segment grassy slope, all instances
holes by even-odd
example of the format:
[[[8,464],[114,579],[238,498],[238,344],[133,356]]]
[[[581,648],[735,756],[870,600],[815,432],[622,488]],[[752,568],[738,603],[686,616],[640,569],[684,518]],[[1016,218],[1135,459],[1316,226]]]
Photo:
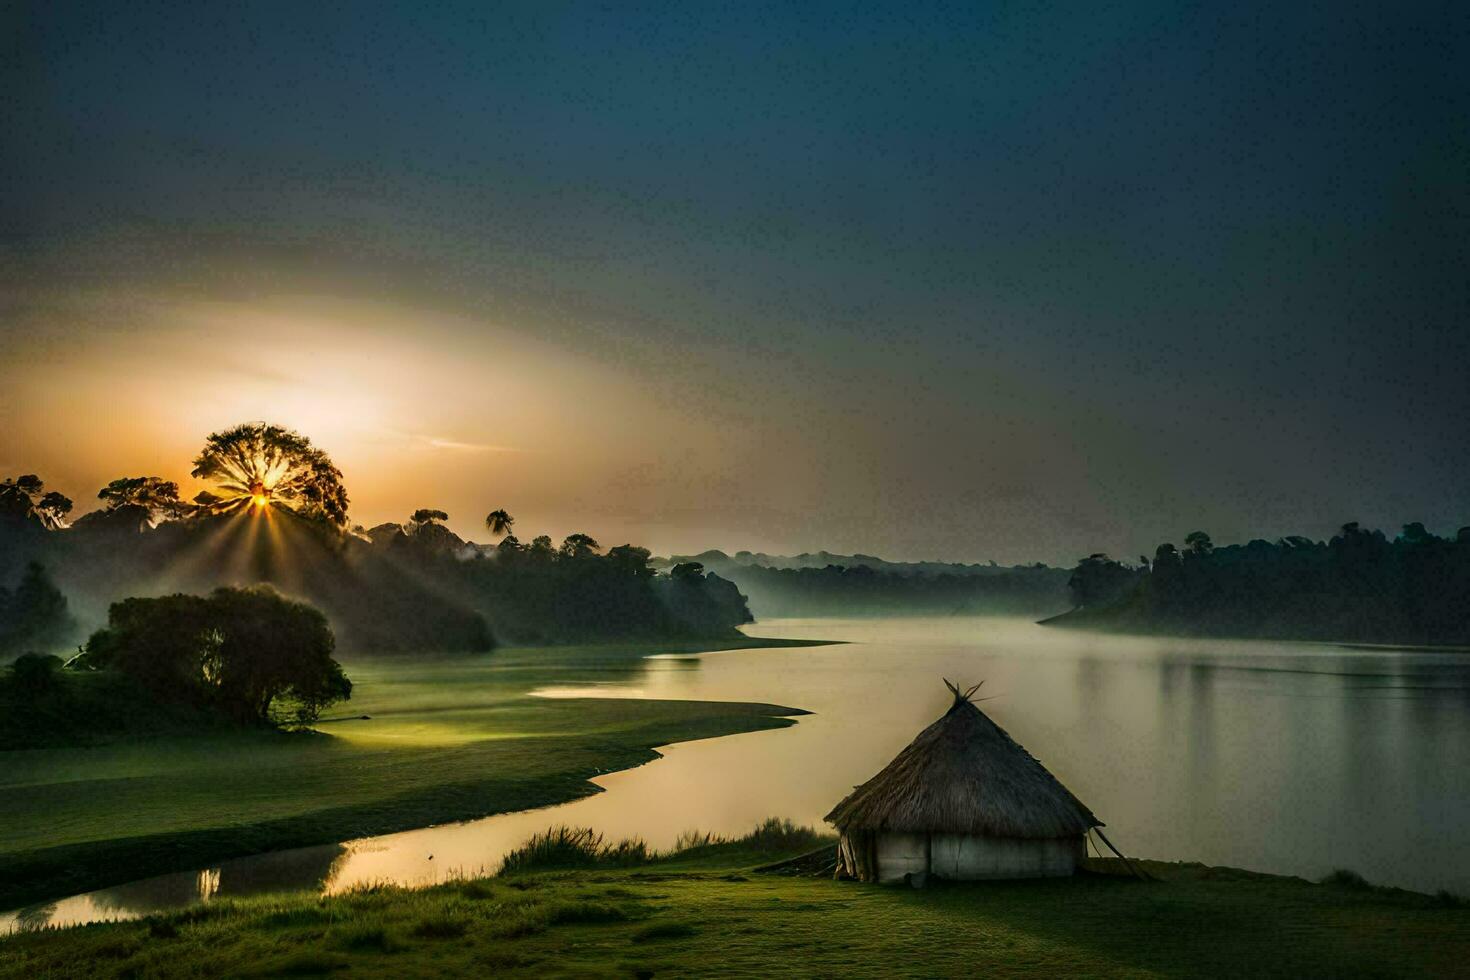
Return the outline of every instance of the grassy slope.
[[[304,894],[221,903],[148,921],[24,935],[0,942],[0,977],[333,975],[397,977],[463,975],[570,976],[1321,976],[1455,975],[1470,961],[1470,911],[1407,892],[1339,887],[1196,866],[1146,865],[1166,881],[1146,883],[1114,875],[1060,880],[937,886],[921,891],[750,873],[751,856],[716,848],[705,860],[685,860],[628,871],[552,872],[449,884],[422,891],[370,890],[324,899]]]
[[[474,660],[396,661],[348,665],[356,686],[353,699],[324,724],[321,734],[249,733],[162,738],[78,749],[51,749],[0,753],[0,908],[265,850],[329,842],[570,800],[594,792],[589,776],[650,761],[659,744],[788,725],[794,710],[767,705],[623,700],[563,700],[528,698],[526,692],[543,684],[582,684],[634,675],[648,646],[509,649]],[[764,640],[658,649],[704,650],[721,647],[778,645]]]

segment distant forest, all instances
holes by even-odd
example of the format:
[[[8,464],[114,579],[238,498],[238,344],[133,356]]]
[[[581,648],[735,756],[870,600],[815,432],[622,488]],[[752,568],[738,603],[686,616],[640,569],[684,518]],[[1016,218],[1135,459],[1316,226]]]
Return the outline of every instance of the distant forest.
[[[1407,523],[1395,537],[1348,522],[1327,543],[1298,536],[1217,548],[1205,532],[1189,533],[1182,548],[1166,542],[1133,565],[1097,553],[1080,561],[1068,583],[1075,610],[1046,622],[1053,625],[1131,632],[1273,638],[1418,645],[1470,645],[1470,527],[1461,527],[1453,538],[1435,536],[1421,523]]]
[[[865,555],[837,555],[825,552],[788,557],[739,552],[733,557],[718,550],[697,555],[673,557],[671,563],[695,563],[734,583],[748,597],[754,614],[764,617],[934,615],[1050,615],[1067,608],[1070,570],[1037,564],[1007,567],[990,564],[896,563]]]

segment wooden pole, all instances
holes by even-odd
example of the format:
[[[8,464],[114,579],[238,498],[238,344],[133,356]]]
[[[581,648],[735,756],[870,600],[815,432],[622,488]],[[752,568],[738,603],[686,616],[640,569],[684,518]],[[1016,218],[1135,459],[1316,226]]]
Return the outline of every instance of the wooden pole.
[[[1091,828],[1098,836],[1123,862],[1130,872],[1141,880],[1154,880],[1151,876],[1141,871],[1133,865],[1131,861],[1118,850],[1106,836],[1099,827]]]

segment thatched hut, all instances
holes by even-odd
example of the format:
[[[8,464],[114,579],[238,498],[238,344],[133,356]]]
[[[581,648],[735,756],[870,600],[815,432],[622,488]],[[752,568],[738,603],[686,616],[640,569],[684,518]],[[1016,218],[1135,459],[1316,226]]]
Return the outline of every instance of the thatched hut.
[[[896,882],[918,873],[955,880],[1064,876],[1072,874],[1085,855],[1085,834],[1102,823],[1068,789],[970,700],[979,685],[964,692],[946,680],[956,699],[945,715],[928,727],[883,770],[853,791],[824,818],[840,832],[837,874],[865,881]]]

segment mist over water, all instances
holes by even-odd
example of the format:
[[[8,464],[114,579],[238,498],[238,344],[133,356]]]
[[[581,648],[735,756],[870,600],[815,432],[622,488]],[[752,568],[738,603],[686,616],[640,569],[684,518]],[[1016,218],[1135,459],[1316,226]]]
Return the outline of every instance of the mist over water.
[[[759,635],[850,641],[841,645],[648,658],[638,677],[592,688],[543,688],[547,697],[638,697],[772,702],[810,710],[792,727],[669,746],[655,763],[597,778],[606,792],[570,804],[318,848],[255,857],[73,898],[0,919],[0,930],[142,914],[215,897],[303,887],[335,892],[373,881],[425,885],[457,875],[494,871],[507,850],[552,824],[588,825],[610,837],[641,836],[656,848],[668,848],[689,829],[737,835],[772,814],[813,825],[853,786],[872,775],[949,705],[941,678],[983,684],[981,707],[1057,776],[1105,822],[1110,838],[1130,856],[1200,862],[1317,878],[1336,868],[1353,868],[1374,883],[1470,892],[1470,848],[1461,821],[1470,793],[1470,654],[1351,649],[1324,644],[1124,637],[1043,628],[1026,621],[986,618],[767,621],[748,630]]]

